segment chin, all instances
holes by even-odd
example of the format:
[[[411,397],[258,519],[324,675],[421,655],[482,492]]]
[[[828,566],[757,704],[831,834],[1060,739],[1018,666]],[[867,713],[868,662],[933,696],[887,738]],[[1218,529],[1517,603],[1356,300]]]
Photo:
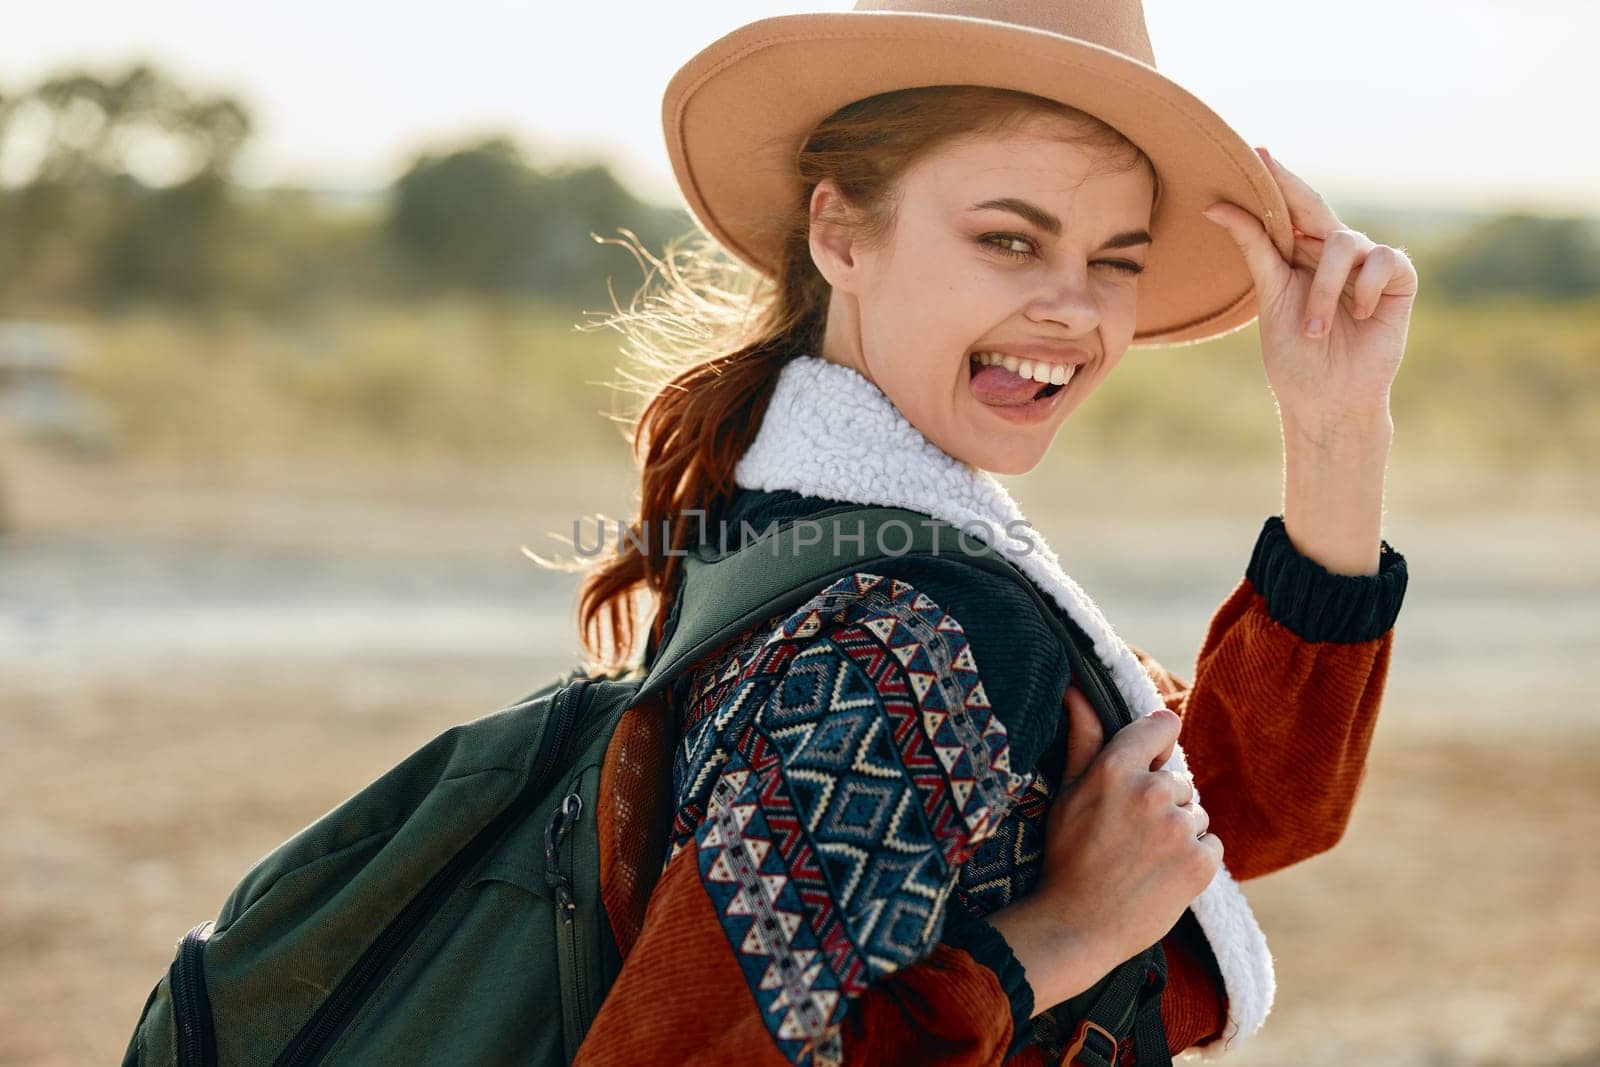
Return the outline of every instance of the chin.
[[[1022,462],[995,466],[987,469],[993,474],[1005,476],[1018,476],[1027,474],[1037,467],[1041,461],[1043,457],[1034,457]]]
[[[1043,458],[1045,452],[1022,449],[1011,449],[998,452],[985,452],[976,458],[969,460],[973,465],[996,475],[1014,476],[1027,474],[1039,465]]]

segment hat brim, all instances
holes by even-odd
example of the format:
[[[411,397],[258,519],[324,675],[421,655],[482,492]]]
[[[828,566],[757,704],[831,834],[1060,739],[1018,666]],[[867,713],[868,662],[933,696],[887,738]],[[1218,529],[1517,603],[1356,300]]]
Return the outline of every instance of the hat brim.
[[[663,125],[671,164],[692,216],[731,255],[769,277],[777,257],[778,226],[804,193],[794,162],[806,136],[827,116],[851,101],[894,89],[943,84],[975,84],[1025,91],[1087,111],[1117,129],[1149,156],[1162,180],[1162,193],[1150,226],[1153,240],[1139,284],[1139,309],[1133,347],[1194,343],[1240,329],[1258,317],[1253,282],[1237,246],[1225,230],[1199,214],[1210,203],[1226,199],[1254,213],[1286,260],[1294,247],[1288,210],[1275,180],[1249,144],[1201,100],[1147,64],[1093,43],[986,19],[915,12],[858,11],[777,16],[746,24],[702,49],[673,76],[663,96]]]

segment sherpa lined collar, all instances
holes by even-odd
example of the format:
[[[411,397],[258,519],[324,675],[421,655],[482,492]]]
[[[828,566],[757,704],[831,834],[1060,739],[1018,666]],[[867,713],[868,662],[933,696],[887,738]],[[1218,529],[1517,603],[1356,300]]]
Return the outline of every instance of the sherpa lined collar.
[[[1131,710],[1143,715],[1163,706],[1161,697],[1140,663],[1087,593],[1065,571],[1040,532],[1029,525],[1014,499],[994,475],[953,458],[922,435],[877,386],[850,367],[801,353],[783,366],[760,428],[734,472],[736,486],[764,491],[783,490],[849,502],[909,508],[969,529],[1007,557],[1084,630]],[[1222,1039],[1201,1048],[1208,1060],[1238,1047],[1263,1024],[1276,992],[1272,957],[1250,905],[1224,864],[1191,906],[1210,944],[1226,986],[1228,1018]],[[1177,743],[1164,768],[1188,776],[1184,750]]]

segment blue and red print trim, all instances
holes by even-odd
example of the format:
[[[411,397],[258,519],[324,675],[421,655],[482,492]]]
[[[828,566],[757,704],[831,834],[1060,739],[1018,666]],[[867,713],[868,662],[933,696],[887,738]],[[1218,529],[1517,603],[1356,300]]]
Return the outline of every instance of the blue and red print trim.
[[[992,711],[961,625],[930,598],[901,580],[858,572],[837,580],[797,609],[749,631],[724,656],[689,679],[674,767],[676,814],[669,860],[693,843],[703,884],[777,1046],[793,1063],[840,1063],[840,1027],[850,1004],[869,984],[932,953],[962,868],[1003,825],[1031,780],[1012,771],[1005,728]]]

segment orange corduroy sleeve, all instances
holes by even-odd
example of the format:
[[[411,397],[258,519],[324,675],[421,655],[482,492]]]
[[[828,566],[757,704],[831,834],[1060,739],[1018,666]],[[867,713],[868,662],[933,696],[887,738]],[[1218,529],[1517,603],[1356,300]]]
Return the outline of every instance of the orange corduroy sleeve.
[[[1175,675],[1141,649],[1131,646],[1169,708],[1182,718],[1180,738],[1212,831],[1225,843],[1225,864],[1236,881],[1259,877],[1331,849],[1340,840],[1355,804],[1381,702],[1394,639],[1393,625],[1409,580],[1404,557],[1383,541],[1377,575],[1336,576],[1301,554],[1289,539],[1279,515],[1265,522],[1245,575],[1212,616],[1199,654],[1193,684]],[[1172,933],[1162,940],[1170,968],[1161,1010],[1172,1054],[1218,1037],[1226,1019],[1227,998],[1208,948]]]
[[[1242,581],[1213,619],[1192,685],[1135,648],[1162,694],[1164,704],[1183,718],[1179,736],[1213,832],[1224,842],[1226,867],[1238,882],[1260,877],[1333,848],[1345,831],[1362,776],[1378,712],[1393,638],[1392,633],[1358,645],[1308,644],[1268,616],[1261,595]],[[1275,677],[1284,688],[1266,684]]]
[[[692,846],[673,858],[652,894],[641,933],[581,1046],[573,1067],[639,1063],[722,1065],[728,1063],[781,1065],[790,1063],[774,1043],[752,997],[738,961],[730,954],[714,907],[696,877],[696,859]],[[1011,1006],[994,973],[963,951],[937,943],[929,957],[869,987],[857,999],[842,1029],[845,1062],[853,1064],[1000,1064],[1012,1035]]]
[[[1183,1050],[1219,1038],[1226,1024],[1227,999],[1216,964],[1205,946],[1197,946],[1174,931],[1161,940],[1167,963],[1167,982],[1162,994],[1161,1013],[1169,1054],[1176,1055]]]

